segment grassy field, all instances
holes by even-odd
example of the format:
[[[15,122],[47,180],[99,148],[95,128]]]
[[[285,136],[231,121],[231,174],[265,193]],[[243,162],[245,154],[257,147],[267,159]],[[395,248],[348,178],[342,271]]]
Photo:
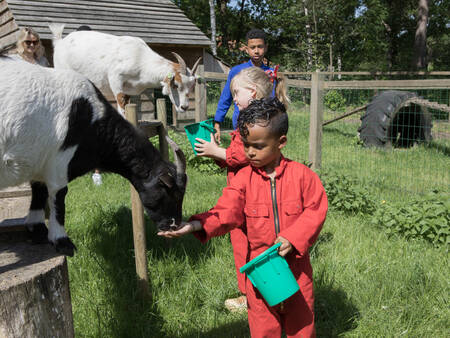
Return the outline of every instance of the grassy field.
[[[231,248],[228,236],[217,238],[202,246],[193,236],[171,241],[157,237],[153,225],[147,220],[148,262],[153,302],[141,301],[136,292],[136,285],[128,182],[116,175],[104,174],[104,183],[99,188],[93,185],[89,176],[80,178],[70,184],[67,199],[67,231],[79,249],[74,257],[68,259],[76,337],[249,337],[246,315],[227,312],[223,305],[224,299],[238,295]],[[318,241],[311,251],[316,297],[316,324],[319,337],[450,337],[449,277],[450,273],[448,248],[437,248],[420,241],[407,241],[400,237],[387,237],[381,230],[371,226],[367,216],[347,216],[331,210]],[[449,191],[448,179],[449,157],[440,148],[419,146],[409,150],[375,151],[362,148],[354,139],[354,123],[341,122],[324,129],[323,167],[354,177],[371,190],[376,200],[405,201],[411,196],[435,188]],[[206,175],[188,166],[189,181],[183,209],[184,217],[208,209],[215,203],[225,183],[225,175]],[[300,161],[308,159],[308,123],[306,114],[292,113],[290,117],[289,143],[285,155]],[[421,185],[411,182],[411,177],[422,178],[426,183]],[[433,167],[433,172],[425,173],[427,167]]]

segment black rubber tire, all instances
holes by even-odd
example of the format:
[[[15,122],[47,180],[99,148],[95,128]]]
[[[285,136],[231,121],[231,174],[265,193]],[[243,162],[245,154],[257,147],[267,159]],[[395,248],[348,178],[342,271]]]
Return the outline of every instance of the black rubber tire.
[[[374,97],[368,106],[366,112],[361,118],[361,125],[358,130],[360,134],[360,138],[367,147],[373,146],[382,147],[388,146],[403,147],[409,147],[418,142],[431,140],[431,119],[427,118],[421,110],[420,106],[414,104],[398,109],[398,106],[408,99],[413,97],[417,97],[417,94],[413,92],[391,90],[382,92]]]

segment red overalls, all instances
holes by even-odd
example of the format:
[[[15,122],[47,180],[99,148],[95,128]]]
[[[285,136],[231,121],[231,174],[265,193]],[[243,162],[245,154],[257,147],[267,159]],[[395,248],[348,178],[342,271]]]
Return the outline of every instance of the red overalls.
[[[300,287],[300,291],[279,305],[270,308],[248,279],[246,283],[246,290],[248,305],[248,319],[252,337],[280,337],[283,329],[288,337],[315,337],[313,305],[314,301],[312,279],[312,269],[309,258],[308,249],[315,241],[325,220],[328,204],[326,194],[318,176],[311,170],[302,164],[282,158],[280,165],[276,168],[276,177],[272,181],[262,170],[248,166],[241,169],[225,188],[215,207],[208,211],[191,217],[202,222],[203,230],[193,234],[203,242],[213,237],[222,235],[246,223],[249,253],[247,262],[272,246],[277,236],[282,236],[292,244],[294,250],[285,257]]]

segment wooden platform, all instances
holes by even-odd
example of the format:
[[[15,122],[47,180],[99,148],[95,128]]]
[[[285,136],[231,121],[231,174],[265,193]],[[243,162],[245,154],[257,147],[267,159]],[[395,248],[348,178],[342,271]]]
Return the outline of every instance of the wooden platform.
[[[20,219],[26,216],[31,202],[31,187],[27,184],[19,186],[0,190],[0,226],[3,224],[5,220],[12,219]]]

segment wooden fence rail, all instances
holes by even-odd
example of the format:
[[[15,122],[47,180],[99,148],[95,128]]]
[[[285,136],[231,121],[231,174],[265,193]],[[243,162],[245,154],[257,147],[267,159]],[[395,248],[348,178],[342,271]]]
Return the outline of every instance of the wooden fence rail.
[[[450,76],[450,71],[426,72],[419,72],[399,71],[397,72],[282,72],[287,76],[305,75],[310,76],[311,80],[301,80],[288,78],[287,83],[288,87],[307,89],[311,89],[310,116],[309,157],[309,161],[314,169],[320,168],[321,164],[321,151],[323,119],[323,99],[325,90],[336,89],[367,89],[371,90],[386,89],[399,89],[412,90],[435,89],[450,89],[450,78],[432,79],[394,80],[368,80],[334,81],[325,79],[340,75],[370,76],[385,75],[415,75],[438,76]],[[203,72],[203,82],[214,81],[226,81],[228,74],[211,72]],[[206,89],[199,91],[196,90],[196,101],[206,106]],[[200,115],[196,114],[196,122],[200,121]],[[204,94],[204,98],[199,96]]]

